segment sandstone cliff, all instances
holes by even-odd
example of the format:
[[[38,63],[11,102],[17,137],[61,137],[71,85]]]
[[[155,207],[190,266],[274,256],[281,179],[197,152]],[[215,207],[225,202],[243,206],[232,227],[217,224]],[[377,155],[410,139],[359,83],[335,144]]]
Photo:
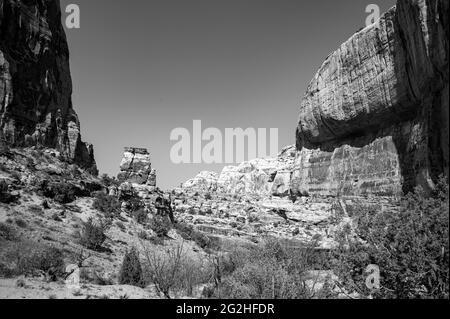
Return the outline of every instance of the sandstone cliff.
[[[299,122],[297,130],[297,147],[299,152],[291,183],[292,190],[301,193],[314,193],[329,195],[399,194],[415,186],[432,187],[439,175],[448,173],[448,135],[449,81],[448,76],[449,28],[448,17],[450,3],[446,0],[399,0],[397,6],[388,11],[379,22],[365,28],[350,38],[328,57],[312,80],[301,103]]]
[[[257,193],[263,195],[376,196],[398,196],[420,185],[426,190],[432,188],[441,174],[448,175],[449,157],[448,115],[449,105],[449,25],[448,21],[449,5],[448,0],[399,0],[397,5],[382,16],[380,21],[359,31],[329,55],[312,80],[301,102],[299,120],[296,137],[296,152],[287,148],[277,158],[252,160],[235,167],[226,167],[219,176],[205,172],[184,184],[185,188],[234,193]]]
[[[0,0],[0,135],[12,146],[42,146],[56,149],[61,153],[61,157],[68,161],[76,163],[94,173],[97,172],[92,146],[81,141],[80,124],[77,115],[73,109],[71,100],[72,88],[69,65],[69,52],[65,34],[61,22],[60,4],[58,0],[38,1]]]

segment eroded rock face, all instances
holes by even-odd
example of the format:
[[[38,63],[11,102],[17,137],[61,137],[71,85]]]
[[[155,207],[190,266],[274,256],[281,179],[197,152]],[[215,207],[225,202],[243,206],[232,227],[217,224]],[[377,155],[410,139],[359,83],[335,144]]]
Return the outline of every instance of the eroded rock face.
[[[418,185],[429,188],[441,173],[448,175],[448,94],[449,2],[445,0],[399,0],[397,6],[386,13],[379,22],[364,29],[353,36],[327,58],[311,82],[301,103],[299,122],[297,130],[297,147],[300,152],[292,181],[292,190],[300,193],[341,194],[357,195],[371,193],[396,194]]]
[[[144,185],[152,187],[156,187],[156,171],[152,170],[151,163],[150,155],[147,149],[139,148],[127,147],[124,151],[123,157],[120,166],[120,172],[118,175],[118,180],[123,183],[127,182],[128,183],[140,185]]]
[[[78,117],[73,109],[71,100],[72,88],[69,65],[69,52],[65,34],[61,22],[60,3],[56,0],[38,1],[0,0],[0,129],[9,145],[18,147],[39,146],[57,149],[65,160],[76,163],[96,174],[97,172],[92,145],[82,142]]]
[[[208,191],[232,194],[255,194],[267,196],[275,195],[280,196],[288,195],[290,187],[290,178],[296,154],[295,146],[288,146],[275,158],[256,159],[244,162],[237,166],[226,166],[219,175],[213,172],[202,172],[194,178],[183,184],[183,188],[193,189],[199,191],[208,192]]]

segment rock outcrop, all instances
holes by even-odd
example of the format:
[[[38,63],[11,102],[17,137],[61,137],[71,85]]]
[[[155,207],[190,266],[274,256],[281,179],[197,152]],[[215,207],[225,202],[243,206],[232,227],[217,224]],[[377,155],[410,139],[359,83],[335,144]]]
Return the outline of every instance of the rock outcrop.
[[[63,159],[77,164],[97,175],[92,145],[82,142],[81,137],[79,120],[72,106],[72,85],[69,66],[69,52],[65,34],[61,22],[60,4],[58,0],[36,1],[0,0],[0,128],[7,143],[11,146],[17,147],[40,146],[55,149],[60,152]]]
[[[273,195],[280,196],[290,195],[290,179],[296,154],[295,146],[288,146],[275,158],[256,159],[244,162],[237,166],[226,166],[219,175],[213,172],[202,172],[192,179],[183,184],[182,187],[205,192],[219,192],[233,194],[255,194],[269,196]]]
[[[141,148],[126,147],[124,151],[123,157],[120,166],[120,172],[118,175],[118,180],[123,183],[127,182],[132,184],[145,185],[152,187],[156,187],[156,171],[151,169],[151,162],[150,155],[147,149]]]
[[[430,189],[440,174],[448,175],[449,157],[448,142],[449,76],[449,2],[445,0],[399,0],[397,6],[388,11],[379,21],[355,34],[328,57],[312,80],[301,103],[299,122],[297,130],[297,147],[299,152],[291,182],[293,192],[329,195],[347,194],[352,195],[380,194],[389,195],[399,194],[419,185]]]
[[[203,173],[183,185],[184,187],[219,191],[229,193],[252,193],[281,196],[289,195],[348,196],[397,196],[409,191],[416,186],[422,186],[425,190],[433,188],[440,175],[448,176],[449,156],[449,70],[449,2],[445,0],[399,0],[398,5],[384,14],[380,20],[356,33],[327,58],[309,85],[300,105],[300,113],[296,136],[296,150],[288,147],[277,158],[252,160],[235,167],[226,167],[219,176],[208,173]]]

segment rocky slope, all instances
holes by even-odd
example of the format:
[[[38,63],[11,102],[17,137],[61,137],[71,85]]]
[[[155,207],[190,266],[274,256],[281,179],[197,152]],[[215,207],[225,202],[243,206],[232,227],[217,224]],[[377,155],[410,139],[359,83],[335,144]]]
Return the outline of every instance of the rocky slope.
[[[0,138],[6,140],[9,145],[18,147],[39,146],[53,148],[60,152],[61,157],[68,161],[74,162],[94,173],[97,172],[92,146],[81,141],[80,124],[71,102],[72,85],[69,66],[69,52],[65,34],[61,22],[60,1],[38,1],[0,0]]]

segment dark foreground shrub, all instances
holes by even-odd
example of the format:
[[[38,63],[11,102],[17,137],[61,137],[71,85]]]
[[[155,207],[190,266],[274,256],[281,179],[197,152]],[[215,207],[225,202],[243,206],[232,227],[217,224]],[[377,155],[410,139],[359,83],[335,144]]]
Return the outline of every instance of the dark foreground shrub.
[[[55,183],[45,180],[40,183],[39,188],[39,192],[45,197],[53,199],[57,202],[61,204],[66,204],[70,203],[74,201],[76,197],[75,197],[77,190],[75,186],[65,182],[57,182]]]
[[[143,286],[142,268],[141,265],[138,252],[134,247],[128,252],[126,253],[124,257],[119,275],[119,283],[123,285],[131,285],[141,287]]]
[[[177,231],[184,240],[190,240],[194,241],[197,245],[203,249],[213,249],[211,250],[217,249],[220,245],[217,239],[213,237],[205,235],[201,232],[196,230],[193,226],[181,222],[177,222],[174,226]]]
[[[34,242],[24,241],[5,247],[6,251],[2,251],[4,261],[9,265],[3,265],[4,272],[6,268],[10,275],[18,276],[21,275],[40,275],[40,273],[44,273],[50,281],[54,281],[61,277],[64,272],[64,256],[62,251],[58,248],[39,244]]]
[[[215,274],[216,288],[213,294],[215,298],[236,299],[299,299],[312,298],[315,293],[306,283],[307,274],[313,267],[306,262],[300,262],[304,259],[308,260],[306,253],[310,250],[304,250],[301,252],[293,251],[283,243],[273,239],[268,239],[263,243],[253,248],[236,250],[226,259],[217,261]],[[210,286],[208,295],[212,294]]]
[[[360,240],[355,240],[349,236],[348,228],[340,233],[340,246],[336,254],[335,268],[348,290],[357,292],[364,296],[371,294],[377,298],[449,298],[449,203],[448,184],[442,180],[434,193],[429,197],[419,190],[407,196],[402,202],[398,212],[366,211],[357,218],[357,226],[355,230]],[[364,272],[369,264],[377,265],[380,270],[380,289],[376,291],[369,291],[365,284],[367,276]]]
[[[143,224],[147,223],[148,219],[148,213],[145,209],[141,208],[137,210],[132,212],[132,215],[136,222],[143,225]]]
[[[18,240],[18,235],[16,229],[12,226],[8,224],[4,223],[0,223],[0,239],[1,239],[9,241],[14,241]]]
[[[155,216],[151,219],[150,224],[150,228],[155,232],[156,236],[162,238],[166,237],[169,231],[171,230],[172,226],[168,218],[160,216]]]
[[[9,204],[14,202],[18,200],[17,196],[13,196],[9,191],[8,189],[8,185],[4,180],[0,181],[0,203]]]
[[[195,288],[208,282],[211,277],[211,267],[204,258],[194,258],[187,254],[183,247],[183,243],[174,247],[170,247],[161,251],[156,250],[152,247],[143,246],[144,262],[144,278],[147,284],[153,284],[159,294],[168,299],[175,297],[184,296],[193,296]]]
[[[80,244],[87,248],[92,250],[97,251],[101,250],[103,244],[107,237],[105,233],[110,226],[107,222],[103,221],[94,222],[94,221],[91,217],[87,222],[83,223],[83,227],[80,236]]]
[[[105,214],[105,217],[110,218],[111,218],[117,215],[121,210],[121,203],[116,197],[105,194],[102,192],[98,192],[93,202],[93,208]]]

